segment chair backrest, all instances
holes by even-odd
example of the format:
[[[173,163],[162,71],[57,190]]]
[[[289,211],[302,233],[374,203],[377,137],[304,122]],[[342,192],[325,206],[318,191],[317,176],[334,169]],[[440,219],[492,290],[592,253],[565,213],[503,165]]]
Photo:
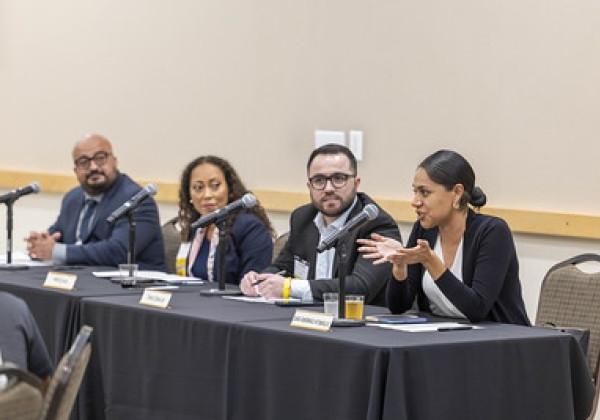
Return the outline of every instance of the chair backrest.
[[[37,420],[41,411],[43,399],[43,388],[42,381],[34,375],[26,371],[20,369],[14,365],[8,363],[4,365],[0,365],[0,375],[4,375],[8,381],[6,385],[0,392],[0,420]]]
[[[90,326],[83,326],[74,341],[70,349],[62,358],[51,380],[45,396],[43,408],[39,418],[41,420],[68,420],[85,371],[90,357],[91,351],[90,336],[93,330]]]
[[[289,237],[289,232],[287,232],[281,235],[275,240],[273,250],[273,256],[272,261],[276,261],[275,260],[278,256],[285,245],[286,244]]]
[[[590,369],[594,374],[594,378],[597,384],[599,356],[600,352],[600,272],[588,273],[581,271],[575,264],[592,261],[600,262],[600,255],[592,254],[582,254],[557,264],[550,269],[544,278],[541,289],[535,326],[543,326],[552,325],[560,327],[569,327],[585,329],[589,329],[590,333],[587,358]]]
[[[177,254],[181,243],[180,231],[176,228],[177,216],[163,224],[161,227],[165,251],[165,260],[167,267],[169,273],[175,273],[175,267]]]

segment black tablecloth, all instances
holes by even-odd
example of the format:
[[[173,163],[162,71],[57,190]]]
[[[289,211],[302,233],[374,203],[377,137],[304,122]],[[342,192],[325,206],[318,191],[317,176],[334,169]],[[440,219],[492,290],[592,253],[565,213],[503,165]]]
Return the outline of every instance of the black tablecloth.
[[[68,349],[79,328],[78,320],[79,302],[84,297],[139,293],[130,289],[123,289],[120,285],[111,283],[108,279],[97,278],[92,275],[92,271],[113,270],[115,268],[103,267],[88,267],[84,268],[76,267],[60,269],[49,267],[32,267],[26,270],[14,271],[0,271],[0,290],[11,293],[25,300],[37,322],[52,359],[56,364]],[[73,273],[78,276],[74,290],[70,291],[42,287],[48,271],[56,271]]]
[[[593,389],[584,357],[574,339],[559,331],[498,324],[485,324],[482,330],[421,333],[405,333],[372,327],[337,328],[328,333],[300,330],[288,326],[294,309],[202,297],[194,293],[175,293],[167,311],[138,305],[139,296],[117,296],[82,299],[81,322],[94,326],[93,355],[80,399],[80,418],[95,419],[367,419],[536,419],[553,420],[583,419],[590,408]]]
[[[510,325],[488,324],[483,330],[409,335],[403,339],[402,345],[391,349],[388,369],[387,390],[383,412],[383,419],[484,419],[488,420],[525,419],[585,419],[590,409],[594,391],[585,358],[576,340],[566,333],[538,328],[529,328]]]

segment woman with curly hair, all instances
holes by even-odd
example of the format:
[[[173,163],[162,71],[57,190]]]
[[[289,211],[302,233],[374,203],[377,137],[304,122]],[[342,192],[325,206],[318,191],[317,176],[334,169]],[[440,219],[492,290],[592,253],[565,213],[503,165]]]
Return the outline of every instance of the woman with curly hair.
[[[211,281],[217,281],[219,277],[218,269],[219,263],[216,250],[219,239],[218,228],[214,224],[194,230],[190,227],[198,218],[215,211],[240,198],[248,192],[234,168],[224,159],[209,155],[196,158],[186,166],[181,176],[179,195],[179,206],[178,223],[181,228],[181,243],[176,261],[176,270],[178,274],[196,277]],[[237,284],[247,271],[260,271],[270,264],[273,250],[273,229],[263,207],[258,203],[254,207],[229,215],[226,221],[230,238],[225,255],[226,278],[228,283]]]

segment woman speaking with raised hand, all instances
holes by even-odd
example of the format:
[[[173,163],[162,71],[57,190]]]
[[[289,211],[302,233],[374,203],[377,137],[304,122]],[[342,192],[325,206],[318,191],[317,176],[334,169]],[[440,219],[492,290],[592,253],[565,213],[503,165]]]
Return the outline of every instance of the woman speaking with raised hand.
[[[440,150],[424,159],[416,170],[413,183],[414,196],[412,203],[418,218],[414,225],[406,248],[395,240],[374,234],[371,239],[359,239],[359,249],[364,258],[372,259],[374,264],[389,262],[393,264],[393,277],[387,285],[387,305],[393,313],[401,313],[411,308],[416,295],[419,309],[440,316],[467,319],[472,322],[485,321],[530,325],[523,302],[518,271],[518,261],[511,232],[505,221],[499,218],[477,213],[471,207],[478,209],[486,204],[486,197],[482,190],[475,185],[475,175],[471,166],[463,156],[451,150]]]

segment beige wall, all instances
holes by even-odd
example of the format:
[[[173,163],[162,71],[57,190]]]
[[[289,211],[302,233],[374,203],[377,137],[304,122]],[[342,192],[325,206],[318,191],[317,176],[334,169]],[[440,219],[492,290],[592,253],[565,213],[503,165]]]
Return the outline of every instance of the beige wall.
[[[593,1],[521,0],[400,2],[343,0],[318,1],[264,0],[258,1],[60,0],[45,2],[30,0],[0,0],[0,137],[3,143],[0,168],[68,172],[70,167],[68,152],[74,140],[83,132],[98,131],[113,139],[123,168],[139,178],[175,180],[184,163],[196,154],[214,153],[229,157],[252,188],[303,190],[304,166],[314,128],[361,129],[365,130],[365,159],[361,166],[365,190],[382,197],[409,198],[413,167],[427,154],[441,147],[455,148],[470,158],[492,206],[600,215],[596,193],[600,178],[597,168],[600,97],[600,3]]]

